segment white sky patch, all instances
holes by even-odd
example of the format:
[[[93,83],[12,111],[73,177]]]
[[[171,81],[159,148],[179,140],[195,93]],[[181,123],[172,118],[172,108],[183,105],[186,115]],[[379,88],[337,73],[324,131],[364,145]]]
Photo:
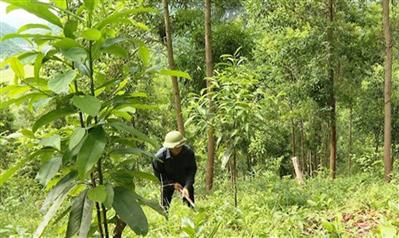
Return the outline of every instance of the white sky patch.
[[[47,21],[44,20],[39,18],[34,15],[27,12],[23,10],[14,10],[7,14],[6,11],[8,4],[1,2],[0,3],[0,22],[3,22],[18,29],[21,26],[30,23],[43,23],[47,25]]]

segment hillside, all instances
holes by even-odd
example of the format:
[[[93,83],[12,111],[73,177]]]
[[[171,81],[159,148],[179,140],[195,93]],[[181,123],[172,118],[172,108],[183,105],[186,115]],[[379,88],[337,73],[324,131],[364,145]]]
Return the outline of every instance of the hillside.
[[[23,47],[26,43],[23,40],[19,39],[12,39],[2,42],[0,42],[0,58],[2,59],[19,52],[22,51]],[[0,37],[10,33],[16,32],[18,30],[4,22],[0,22]]]

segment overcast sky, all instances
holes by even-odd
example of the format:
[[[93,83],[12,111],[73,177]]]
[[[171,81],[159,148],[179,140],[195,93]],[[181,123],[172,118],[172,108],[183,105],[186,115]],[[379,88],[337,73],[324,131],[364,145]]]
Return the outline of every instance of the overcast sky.
[[[46,24],[47,22],[23,10],[15,10],[7,14],[6,13],[6,9],[8,5],[8,4],[1,2],[0,3],[0,22],[4,22],[13,27],[17,28],[28,23],[44,23]]]

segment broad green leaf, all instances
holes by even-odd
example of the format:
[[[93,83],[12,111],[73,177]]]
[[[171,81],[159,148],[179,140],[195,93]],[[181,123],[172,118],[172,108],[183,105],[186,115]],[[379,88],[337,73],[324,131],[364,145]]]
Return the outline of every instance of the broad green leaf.
[[[98,202],[102,203],[105,202],[107,195],[106,187],[103,185],[99,185],[94,188],[90,189],[88,193],[88,197],[91,201]]]
[[[51,44],[55,47],[60,49],[65,50],[72,48],[77,48],[75,47],[81,48],[79,44],[74,40],[70,38],[63,38],[63,39],[56,41],[53,43]]]
[[[159,213],[161,215],[165,217],[167,217],[167,213],[165,211],[160,205],[158,201],[154,201],[146,199],[143,198],[139,196],[139,200],[141,205],[143,205],[147,206],[151,208],[155,211]]]
[[[96,41],[100,39],[102,35],[100,31],[96,29],[86,29],[82,34],[83,38],[84,38],[91,41]]]
[[[163,75],[172,76],[176,77],[181,78],[191,79],[191,76],[187,73],[182,71],[166,69],[163,69],[158,72]]]
[[[89,172],[101,157],[105,148],[106,143],[107,139],[106,140],[106,135],[102,127],[96,127],[89,130],[87,138],[84,143],[77,157],[76,165],[78,170],[79,177],[82,178]]]
[[[50,205],[61,196],[68,193],[75,185],[76,172],[70,172],[61,179],[50,191],[47,195],[45,201],[44,201],[41,209],[39,209],[43,212],[47,211]]]
[[[87,58],[87,53],[85,49],[78,47],[75,47],[71,48],[64,50],[61,51],[66,59],[72,61],[80,63],[84,63]]]
[[[30,39],[34,40],[38,40],[47,41],[54,40],[62,38],[62,37],[50,35],[36,34],[25,34],[13,33],[9,33],[11,34],[4,35],[0,40],[1,41],[3,41],[15,38],[21,38],[26,40]]]
[[[51,31],[51,28],[46,25],[42,24],[27,24],[22,26],[18,29],[17,33],[20,33],[27,30],[34,29],[42,29]]]
[[[74,198],[70,212],[67,229],[66,236],[67,238],[72,237],[77,233],[80,238],[84,238],[88,237],[88,235],[90,228],[92,218],[93,202],[88,199],[88,190],[83,190],[80,195]]]
[[[145,142],[147,142],[156,147],[158,146],[158,143],[154,140],[149,137],[143,133],[121,121],[114,121],[110,123],[110,127],[111,126],[121,132],[126,132]]]
[[[142,45],[144,46],[140,46],[138,52],[139,56],[142,61],[144,66],[147,67],[149,65],[150,61],[150,53],[149,49],[146,46]]]
[[[104,205],[105,205],[107,209],[111,209],[112,207],[113,202],[114,198],[114,192],[113,188],[111,184],[107,184],[105,185],[106,191],[106,200],[104,201]]]
[[[136,194],[126,188],[122,187],[115,187],[114,190],[114,197],[113,206],[116,212],[121,219],[138,235],[146,235],[148,231],[148,224],[147,219],[142,209],[139,204],[138,197]]]
[[[152,174],[139,171],[136,170],[132,172],[133,176],[138,178],[154,182],[155,183],[159,183],[158,178],[153,175]]]
[[[88,114],[94,117],[95,116],[97,116],[101,108],[102,102],[96,98],[96,97],[88,95],[82,96],[77,96],[75,95],[72,99],[72,103],[83,112]]]
[[[73,108],[69,107],[65,108],[62,108],[51,111],[43,115],[33,124],[32,128],[32,132],[34,133],[41,127],[48,124],[53,121],[57,119],[62,118],[66,116],[75,112],[75,111]]]
[[[14,165],[8,169],[6,170],[1,174],[0,175],[0,186],[1,186],[13,176],[20,168],[24,166],[29,159],[31,157],[26,157],[20,160]]]
[[[84,5],[86,9],[90,12],[92,12],[94,10],[97,3],[97,1],[95,0],[84,0]]]
[[[69,143],[69,150],[71,150],[77,146],[82,141],[86,134],[86,129],[84,128],[79,127],[77,128],[76,128],[70,138]]]
[[[69,84],[74,80],[77,75],[77,71],[71,69],[65,72],[56,74],[54,77],[49,80],[48,85],[49,89],[58,94],[63,93],[68,93],[69,88]]]
[[[49,0],[55,4],[55,6],[56,6],[61,9],[64,9],[64,11],[67,7],[67,3],[65,2],[69,0]]]
[[[71,19],[66,22],[63,30],[65,37],[67,37],[73,39],[76,37],[75,34],[76,30],[77,32],[78,22],[74,20],[72,20]]]
[[[15,57],[9,57],[7,61],[10,66],[12,69],[15,75],[15,77],[16,79],[23,80],[25,76],[24,66],[23,65],[18,59],[18,58],[14,56]]]
[[[157,11],[156,9],[152,8],[146,8],[141,7],[133,9],[117,12],[116,12],[107,17],[97,24],[95,27],[96,28],[100,30],[109,24],[123,22],[128,16],[141,13],[156,13]]]
[[[129,57],[128,56],[128,51],[122,47],[117,45],[113,45],[111,46],[103,49],[101,50],[105,53],[108,53],[118,57],[125,58]]]
[[[19,8],[23,9],[28,12],[33,14],[40,18],[41,18],[57,26],[62,27],[62,25],[60,19],[53,13],[49,10],[49,6],[46,4],[29,0],[1,0],[14,6],[16,7],[14,8]]]
[[[154,157],[155,156],[151,153],[147,151],[137,148],[128,147],[128,148],[119,149],[114,151],[115,153],[120,154],[131,154],[144,155],[148,156],[148,157],[153,159]]]
[[[67,196],[67,193],[61,194],[58,198],[54,200],[51,206],[41,222],[33,235],[33,238],[37,238],[41,237],[42,234],[52,218],[54,217],[57,211],[60,207]]]
[[[46,138],[41,139],[41,141],[39,143],[45,147],[52,147],[60,151],[61,149],[61,137],[58,135],[53,135],[53,136]]]
[[[42,61],[44,57],[45,56],[41,53],[37,54],[37,57],[35,61],[34,68],[34,76],[35,80],[39,80],[41,65],[42,67]]]
[[[62,163],[62,158],[57,156],[48,161],[44,164],[41,167],[36,177],[42,185],[46,186],[49,181],[54,177],[60,168],[60,167]]]
[[[134,20],[130,20],[130,23],[134,26],[142,30],[147,31],[150,29],[147,25],[141,22],[138,22]]]

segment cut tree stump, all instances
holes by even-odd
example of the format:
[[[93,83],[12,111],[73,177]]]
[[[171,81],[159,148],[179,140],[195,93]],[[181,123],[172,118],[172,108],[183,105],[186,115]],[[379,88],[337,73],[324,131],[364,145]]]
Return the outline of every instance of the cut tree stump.
[[[296,178],[299,184],[304,184],[303,174],[301,170],[299,164],[298,159],[297,157],[293,157],[291,158],[292,160],[295,172]]]

